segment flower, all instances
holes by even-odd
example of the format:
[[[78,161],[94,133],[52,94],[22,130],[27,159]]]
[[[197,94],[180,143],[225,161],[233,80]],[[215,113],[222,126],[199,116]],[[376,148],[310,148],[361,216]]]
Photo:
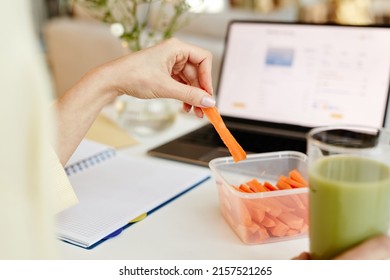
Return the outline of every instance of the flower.
[[[192,7],[187,0],[70,0],[77,4],[92,16],[100,21],[111,24],[110,29],[113,35],[122,39],[131,51],[137,51],[143,48],[154,44],[162,40],[172,37],[175,32],[189,22],[189,12]],[[198,3],[203,3],[203,0],[199,0]]]
[[[113,23],[112,25],[111,23],[110,29],[111,33],[116,37],[120,37],[124,34],[125,30],[122,24],[120,23]]]

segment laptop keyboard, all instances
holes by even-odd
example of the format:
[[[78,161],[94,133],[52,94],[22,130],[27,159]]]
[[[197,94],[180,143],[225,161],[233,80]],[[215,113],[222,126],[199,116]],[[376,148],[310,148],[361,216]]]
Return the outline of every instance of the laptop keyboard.
[[[277,136],[232,129],[230,129],[232,134],[245,151],[256,153],[289,150],[299,151],[305,153],[306,151],[306,139],[290,138],[286,138],[282,136]],[[224,145],[218,134],[212,126],[208,125],[195,131],[185,135],[180,138],[180,142],[192,143],[207,146],[223,147]]]

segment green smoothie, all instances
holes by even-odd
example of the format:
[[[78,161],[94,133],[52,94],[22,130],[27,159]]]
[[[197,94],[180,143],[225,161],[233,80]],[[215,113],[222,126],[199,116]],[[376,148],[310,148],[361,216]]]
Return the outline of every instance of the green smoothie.
[[[387,234],[390,220],[390,169],[382,163],[369,159],[356,156],[342,155],[335,155],[318,160],[310,166],[309,173],[310,195],[310,251],[313,259],[331,259],[340,253],[368,238],[378,234]]]

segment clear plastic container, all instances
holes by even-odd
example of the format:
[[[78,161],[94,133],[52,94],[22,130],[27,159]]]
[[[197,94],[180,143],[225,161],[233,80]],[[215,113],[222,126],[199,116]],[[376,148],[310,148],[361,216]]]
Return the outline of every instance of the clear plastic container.
[[[275,186],[280,175],[289,176],[290,171],[297,169],[307,180],[307,156],[303,153],[291,151],[275,152],[249,155],[246,160],[235,163],[231,157],[226,157],[213,159],[209,164],[216,182],[218,189],[221,213],[227,222],[245,244],[259,244],[293,239],[306,236],[308,231],[308,187],[252,193],[245,193],[234,188],[255,178],[261,183],[268,182]]]

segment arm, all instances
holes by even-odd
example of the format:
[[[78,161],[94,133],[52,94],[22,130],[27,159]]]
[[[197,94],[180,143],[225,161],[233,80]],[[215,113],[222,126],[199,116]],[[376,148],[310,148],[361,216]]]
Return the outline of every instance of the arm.
[[[97,67],[89,72],[67,92],[58,99],[54,105],[56,115],[58,144],[57,145],[57,153],[62,164],[66,163],[83,138],[101,110],[118,96],[125,94],[139,98],[172,98],[182,100],[185,111],[190,111],[192,107],[198,117],[203,117],[201,107],[214,107],[215,101],[210,97],[212,93],[211,68],[211,54],[207,51],[184,43],[176,39],[170,39],[153,47],[134,53]]]

